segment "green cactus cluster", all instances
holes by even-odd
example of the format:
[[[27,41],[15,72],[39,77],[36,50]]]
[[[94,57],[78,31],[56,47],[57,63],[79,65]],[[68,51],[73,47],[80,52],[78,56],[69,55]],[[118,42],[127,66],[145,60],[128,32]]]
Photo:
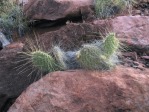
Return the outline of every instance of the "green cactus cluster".
[[[112,68],[116,65],[118,61],[117,54],[118,51],[120,46],[120,42],[119,41],[116,37],[114,33],[110,33],[106,36],[105,40],[99,41],[97,41],[93,43],[88,44],[84,44],[78,51],[71,52],[67,52],[63,51],[60,47],[56,46],[53,47],[51,53],[47,53],[43,51],[39,50],[32,51],[28,53],[23,53],[26,54],[29,56],[30,63],[31,62],[33,67],[43,72],[51,72],[61,70],[65,70],[73,68],[69,66],[75,64],[73,65],[77,68],[81,68],[91,70],[108,70]],[[73,63],[72,64],[69,62],[73,62],[72,60],[76,61]]]

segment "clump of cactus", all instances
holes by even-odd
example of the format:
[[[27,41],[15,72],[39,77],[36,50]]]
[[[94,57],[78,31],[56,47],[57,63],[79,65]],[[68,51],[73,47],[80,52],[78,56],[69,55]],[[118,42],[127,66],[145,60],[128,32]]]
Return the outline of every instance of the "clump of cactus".
[[[114,67],[118,62],[118,58],[117,53],[119,49],[120,45],[120,43],[118,39],[116,37],[114,33],[110,33],[106,36],[105,40],[100,41],[96,41],[92,43],[88,44],[84,44],[80,50],[76,51],[66,51],[68,52],[63,51],[60,47],[56,46],[53,47],[51,53],[47,53],[41,50],[36,47],[30,47],[31,51],[22,53],[25,54],[27,57],[28,55],[27,59],[30,65],[34,68],[44,73],[47,73],[60,70],[75,69],[84,68],[82,69],[95,70],[108,70]]]
[[[78,51],[77,56],[77,60],[83,68],[87,69],[98,70],[103,70],[110,69],[115,66],[115,65],[118,61],[117,62],[118,57],[117,59],[117,54],[116,54],[118,50],[120,45],[118,44],[120,44],[117,38],[116,38],[114,33],[110,33],[103,42],[102,44],[98,45],[98,43],[85,45],[79,50],[81,51]],[[100,41],[99,43],[101,43]]]

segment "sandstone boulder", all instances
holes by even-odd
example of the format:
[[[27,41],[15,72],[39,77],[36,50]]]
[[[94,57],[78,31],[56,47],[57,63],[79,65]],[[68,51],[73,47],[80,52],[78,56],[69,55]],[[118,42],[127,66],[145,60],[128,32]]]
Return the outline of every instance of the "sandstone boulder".
[[[82,15],[81,12],[81,8],[82,10],[84,6],[88,10],[88,12],[86,12],[87,10],[85,12],[86,13],[90,13],[91,13],[90,6],[94,5],[93,4],[93,0],[41,0],[43,1],[39,0],[28,0],[28,3],[27,1],[24,9],[24,12],[29,19],[34,20],[52,20],[50,21],[66,18],[73,17],[77,17]]]
[[[115,69],[116,70],[102,72],[94,71],[85,71],[81,70],[58,72],[51,73],[47,75],[43,78],[29,86],[26,91],[25,90],[12,106],[8,112],[148,112],[149,110],[149,77],[148,79],[149,72],[148,70],[142,71],[130,68],[120,66]]]

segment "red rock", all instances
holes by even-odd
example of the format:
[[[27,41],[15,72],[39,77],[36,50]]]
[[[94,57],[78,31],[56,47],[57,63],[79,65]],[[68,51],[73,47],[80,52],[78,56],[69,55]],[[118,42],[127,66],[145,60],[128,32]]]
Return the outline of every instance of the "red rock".
[[[123,111],[128,112],[126,111],[137,112],[149,112],[149,77],[148,79],[149,72],[148,70],[144,71],[137,70],[132,68],[122,67],[118,67],[114,70],[105,72],[77,70],[73,71],[63,71],[65,72],[60,71],[48,74],[43,78],[29,86],[16,101],[9,110],[8,112],[118,112]]]
[[[149,17],[133,16],[135,17],[131,16],[121,16],[123,17],[118,17],[114,19],[112,23],[113,29],[117,34],[119,38],[120,38],[124,41],[126,41],[126,42],[131,44],[132,42],[132,44],[140,46],[149,45],[149,34],[148,30],[149,26],[148,21],[149,23]]]
[[[25,6],[24,11],[27,17],[32,20],[44,20],[42,19],[49,20],[56,20],[65,18],[73,16],[71,17],[77,17],[82,15],[81,12],[81,7],[89,7],[93,5],[93,0],[41,0],[43,1],[39,0],[28,0],[28,1]],[[91,10],[87,10],[89,11]],[[89,13],[91,12],[87,12]]]

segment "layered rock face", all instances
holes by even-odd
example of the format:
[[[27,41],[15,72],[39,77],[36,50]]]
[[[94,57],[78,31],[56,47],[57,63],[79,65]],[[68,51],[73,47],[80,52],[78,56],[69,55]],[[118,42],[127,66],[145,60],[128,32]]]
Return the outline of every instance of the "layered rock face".
[[[100,72],[98,71],[89,71],[79,70],[71,71],[57,72],[51,73],[46,76],[38,81],[34,83],[26,89],[11,107],[8,112],[122,112],[120,111],[126,112],[130,111],[131,112],[149,112],[149,78],[148,80],[149,70],[142,71],[130,68],[120,66],[115,69],[111,71]]]

